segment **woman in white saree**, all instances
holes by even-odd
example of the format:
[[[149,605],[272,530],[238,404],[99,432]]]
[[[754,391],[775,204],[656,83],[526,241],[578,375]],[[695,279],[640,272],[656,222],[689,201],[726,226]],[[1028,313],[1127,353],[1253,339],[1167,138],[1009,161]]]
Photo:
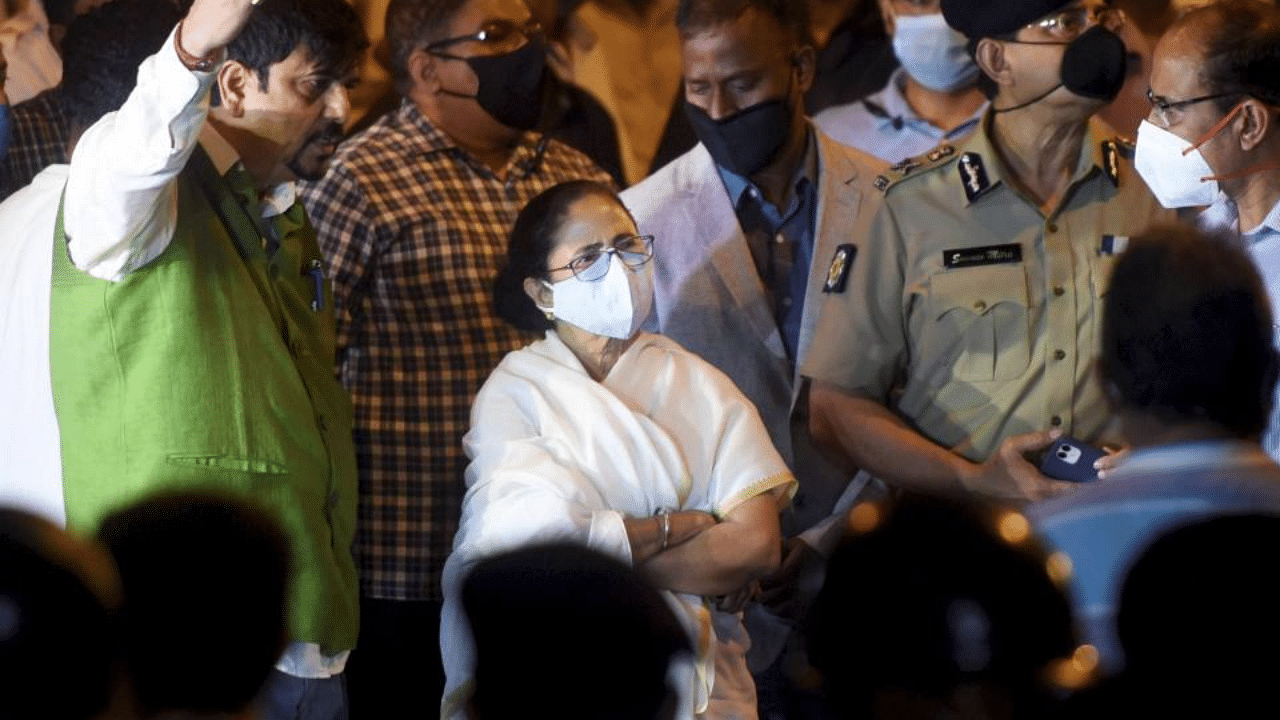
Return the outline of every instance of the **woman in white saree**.
[[[738,613],[718,608],[716,597],[737,594],[777,567],[780,554],[778,511],[794,492],[795,481],[771,443],[755,408],[721,372],[666,337],[638,331],[652,307],[652,237],[638,236],[635,222],[608,187],[582,180],[553,187],[532,200],[520,214],[513,229],[506,266],[495,284],[495,308],[504,319],[521,329],[546,331],[546,338],[507,355],[477,395],[464,445],[470,459],[461,524],[444,571],[441,643],[447,678],[442,716],[462,718],[473,664],[470,635],[456,596],[468,569],[482,557],[536,542],[575,541],[629,563],[669,596],[690,632],[696,657],[673,671],[673,687],[680,701],[679,718],[756,718],[755,691],[743,656],[749,644]],[[566,668],[561,692],[568,712],[573,702],[574,668]],[[537,663],[538,648],[511,648]],[[601,643],[609,642],[608,628],[601,628]]]

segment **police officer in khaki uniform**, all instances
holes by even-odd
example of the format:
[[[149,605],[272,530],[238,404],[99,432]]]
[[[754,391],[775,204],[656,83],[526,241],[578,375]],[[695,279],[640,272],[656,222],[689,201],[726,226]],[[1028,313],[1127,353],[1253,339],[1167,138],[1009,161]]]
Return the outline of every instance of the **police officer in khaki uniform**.
[[[1131,145],[1102,137],[1089,118],[1116,94],[1125,79],[1125,48],[1115,32],[1125,18],[1099,0],[942,0],[946,21],[968,37],[992,105],[974,135],[958,146],[941,145],[922,157],[904,161],[874,182],[885,197],[868,237],[839,248],[829,269],[820,324],[803,373],[812,380],[810,416],[814,433],[862,468],[893,485],[929,491],[968,493],[1008,500],[1034,500],[1071,487],[1042,475],[1028,457],[1065,433],[1097,446],[1116,441],[1095,367],[1103,301],[1112,262],[1128,237],[1172,215],[1161,209],[1130,162]]]

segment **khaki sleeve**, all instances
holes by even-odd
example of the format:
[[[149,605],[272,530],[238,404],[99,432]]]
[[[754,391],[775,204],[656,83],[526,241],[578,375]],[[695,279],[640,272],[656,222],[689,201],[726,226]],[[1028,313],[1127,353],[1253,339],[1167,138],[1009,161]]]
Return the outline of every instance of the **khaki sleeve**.
[[[892,204],[886,197],[877,207],[861,242],[855,242],[856,252],[842,292],[823,292],[818,323],[811,348],[801,370],[805,377],[833,384],[883,401],[908,358],[904,301],[904,242]]]

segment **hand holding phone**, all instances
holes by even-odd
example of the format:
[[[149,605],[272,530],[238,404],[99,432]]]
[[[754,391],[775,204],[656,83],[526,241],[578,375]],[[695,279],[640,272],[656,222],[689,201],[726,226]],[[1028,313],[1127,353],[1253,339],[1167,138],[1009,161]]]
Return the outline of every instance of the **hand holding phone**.
[[[1089,482],[1097,479],[1097,471],[1093,464],[1107,453],[1103,449],[1096,448],[1068,436],[1060,438],[1051,445],[1043,457],[1040,466],[1041,472],[1048,477],[1060,480],[1075,482]]]

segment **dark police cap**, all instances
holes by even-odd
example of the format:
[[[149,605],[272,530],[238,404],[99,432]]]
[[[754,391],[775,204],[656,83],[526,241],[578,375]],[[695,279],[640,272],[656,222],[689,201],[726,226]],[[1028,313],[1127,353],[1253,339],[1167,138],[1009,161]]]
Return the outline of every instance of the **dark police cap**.
[[[1071,4],[1072,0],[941,0],[941,9],[947,24],[971,39],[995,36],[1013,32],[1033,21]]]

